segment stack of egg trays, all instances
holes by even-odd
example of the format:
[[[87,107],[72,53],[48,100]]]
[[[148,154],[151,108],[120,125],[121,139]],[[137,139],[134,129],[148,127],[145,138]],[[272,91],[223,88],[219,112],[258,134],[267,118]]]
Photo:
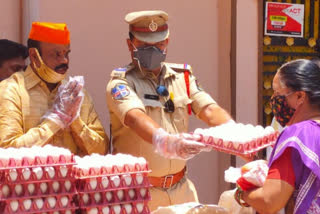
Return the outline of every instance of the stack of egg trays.
[[[9,158],[6,162],[0,161],[0,213],[24,213],[28,214],[35,213],[62,214],[70,214],[75,213],[77,207],[75,206],[74,199],[77,193],[75,184],[75,180],[73,172],[73,166],[75,162],[73,155],[66,157],[63,154],[54,158],[50,156],[46,157],[36,157],[32,159],[25,157],[20,160]]]
[[[237,155],[251,155],[269,146],[273,146],[275,143],[279,135],[279,131],[276,131],[266,136],[257,138],[258,139],[253,139],[250,141],[246,143],[241,144],[230,141],[226,142],[222,139],[218,138],[215,138],[211,136],[207,137],[205,137],[201,135],[201,137],[200,141],[206,144],[216,150],[230,154]]]
[[[85,174],[79,169],[76,168],[75,175],[77,179],[78,201],[78,205],[81,213],[98,214],[149,214],[148,201],[151,199],[149,189],[151,185],[150,184],[147,176],[150,171],[147,165],[143,169],[139,164],[135,164],[135,166],[133,167],[124,166],[122,170],[119,170],[115,164],[110,170],[103,168],[90,168]],[[125,179],[129,177],[129,180]]]

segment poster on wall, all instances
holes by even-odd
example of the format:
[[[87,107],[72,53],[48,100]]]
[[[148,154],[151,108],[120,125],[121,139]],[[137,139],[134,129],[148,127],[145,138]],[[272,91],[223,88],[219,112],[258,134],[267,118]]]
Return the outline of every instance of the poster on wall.
[[[266,2],[265,21],[265,35],[280,36],[299,37],[303,37],[304,21],[304,4],[279,3],[273,2]]]

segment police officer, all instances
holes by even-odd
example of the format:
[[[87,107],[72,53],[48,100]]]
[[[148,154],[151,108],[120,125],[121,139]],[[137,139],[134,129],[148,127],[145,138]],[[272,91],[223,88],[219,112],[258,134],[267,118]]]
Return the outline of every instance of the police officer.
[[[188,132],[189,116],[192,112],[199,118],[211,126],[219,125],[227,122],[232,119],[227,112],[220,107],[211,97],[199,87],[190,66],[186,64],[176,64],[164,62],[166,56],[169,39],[169,31],[167,23],[168,14],[162,11],[140,11],[127,14],[125,20],[129,25],[129,38],[127,43],[133,62],[122,68],[115,69],[111,74],[111,79],[107,86],[107,101],[110,113],[112,129],[114,153],[125,153],[146,158],[152,171],[149,178],[153,186],[150,190],[152,199],[149,204],[149,209],[154,210],[160,206],[167,206],[187,202],[198,201],[196,190],[193,184],[186,176],[186,160],[203,150],[200,146],[193,142],[194,138],[190,135],[177,133]]]

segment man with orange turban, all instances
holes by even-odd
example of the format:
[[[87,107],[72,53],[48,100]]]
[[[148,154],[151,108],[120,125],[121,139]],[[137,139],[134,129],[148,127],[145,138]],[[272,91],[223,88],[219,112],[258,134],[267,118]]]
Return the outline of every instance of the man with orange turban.
[[[29,147],[35,145],[42,146],[46,144],[50,144],[67,148],[73,153],[81,156],[93,153],[105,154],[107,146],[109,140],[105,133],[88,93],[83,88],[83,77],[71,77],[68,81],[63,79],[65,79],[69,64],[70,42],[70,33],[65,24],[34,22],[28,40],[28,46],[30,63],[25,72],[17,72],[8,79],[1,82],[0,85],[1,92],[0,97],[0,147]]]

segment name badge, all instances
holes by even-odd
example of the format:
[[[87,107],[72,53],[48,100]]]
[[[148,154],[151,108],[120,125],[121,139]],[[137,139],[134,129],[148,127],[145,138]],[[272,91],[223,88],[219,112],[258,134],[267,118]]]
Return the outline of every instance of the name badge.
[[[155,100],[159,100],[159,96],[157,95],[145,94],[144,97],[146,99]]]

